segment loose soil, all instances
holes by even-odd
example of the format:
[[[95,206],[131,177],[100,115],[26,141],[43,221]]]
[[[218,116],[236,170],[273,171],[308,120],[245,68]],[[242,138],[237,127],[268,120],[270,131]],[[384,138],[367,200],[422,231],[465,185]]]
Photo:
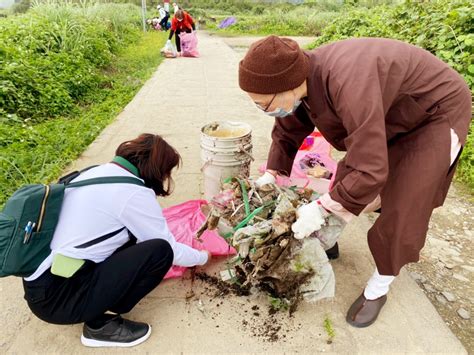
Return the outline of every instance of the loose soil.
[[[204,295],[210,297],[209,303],[213,304],[213,309],[212,320],[222,316],[218,309],[222,305],[226,299],[232,296],[242,297],[246,300],[244,307],[239,307],[238,313],[242,316],[241,324],[244,331],[251,336],[256,337],[266,342],[286,341],[287,334],[299,327],[292,324],[288,321],[290,317],[287,312],[275,310],[270,304],[267,310],[261,309],[261,306],[256,305],[251,302],[249,289],[242,288],[238,285],[222,281],[215,276],[201,272],[196,274],[196,279],[204,284],[202,286],[203,294],[192,296],[199,299]]]

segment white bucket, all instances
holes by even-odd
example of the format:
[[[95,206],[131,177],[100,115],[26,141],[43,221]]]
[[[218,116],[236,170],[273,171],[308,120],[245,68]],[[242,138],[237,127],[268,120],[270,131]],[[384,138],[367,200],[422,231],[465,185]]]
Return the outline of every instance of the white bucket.
[[[251,128],[249,124],[238,122],[223,121],[221,122],[213,122],[201,128],[201,159],[203,164],[201,169],[204,179],[204,191],[205,199],[209,200],[219,193],[222,182],[227,178],[239,176],[245,178],[249,178],[250,168],[250,164],[253,159],[252,156]]]

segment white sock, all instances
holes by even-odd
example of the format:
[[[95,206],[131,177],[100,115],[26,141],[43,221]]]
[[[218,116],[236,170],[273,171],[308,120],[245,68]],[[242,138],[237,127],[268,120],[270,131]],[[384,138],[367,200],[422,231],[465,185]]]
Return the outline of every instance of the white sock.
[[[390,284],[392,283],[396,276],[390,276],[380,275],[376,268],[374,273],[369,280],[366,287],[364,291],[364,295],[366,299],[370,300],[374,300],[388,293]]]

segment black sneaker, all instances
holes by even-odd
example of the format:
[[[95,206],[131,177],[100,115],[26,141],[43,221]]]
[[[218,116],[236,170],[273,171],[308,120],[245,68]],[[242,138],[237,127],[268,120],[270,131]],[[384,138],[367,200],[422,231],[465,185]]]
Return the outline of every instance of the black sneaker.
[[[82,344],[89,347],[131,347],[139,344],[148,339],[151,333],[151,326],[145,323],[136,322],[124,319],[121,316],[117,315],[106,322],[106,324],[100,328],[94,329],[84,323],[83,332],[81,339]]]
[[[329,260],[333,260],[338,258],[339,256],[339,252],[338,243],[336,242],[334,246],[331,248],[327,250],[326,249],[326,254]]]

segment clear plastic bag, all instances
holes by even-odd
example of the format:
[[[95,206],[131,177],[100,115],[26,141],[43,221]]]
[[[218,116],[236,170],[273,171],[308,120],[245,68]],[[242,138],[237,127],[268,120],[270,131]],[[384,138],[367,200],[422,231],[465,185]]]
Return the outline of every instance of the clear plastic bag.
[[[161,50],[162,55],[166,57],[167,58],[176,58],[178,54],[175,45],[170,42],[172,41],[167,41],[165,45]]]

